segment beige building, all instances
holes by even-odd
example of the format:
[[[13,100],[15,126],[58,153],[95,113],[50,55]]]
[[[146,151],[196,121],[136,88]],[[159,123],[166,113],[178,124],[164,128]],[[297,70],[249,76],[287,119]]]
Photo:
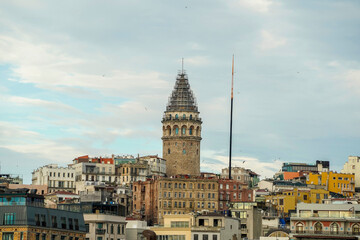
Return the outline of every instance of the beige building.
[[[348,160],[344,165],[342,171],[341,169],[341,173],[350,174],[354,174],[355,176],[355,189],[358,188],[359,190],[360,186],[360,157],[358,156],[350,156],[349,155]]]
[[[184,175],[200,175],[200,153],[201,127],[202,121],[200,117],[197,105],[196,100],[190,88],[187,75],[183,71],[177,75],[175,86],[171,95],[162,120],[163,130],[163,134],[162,138],[163,142],[163,158],[166,159],[166,170],[167,176]]]
[[[118,240],[125,240],[125,232],[126,224],[125,217],[118,216],[114,215],[100,214],[83,214],[85,223],[86,231],[86,239],[103,240],[113,239]]]
[[[250,180],[251,180],[250,177],[249,171],[244,168],[240,167],[232,167],[231,169],[231,173],[232,179],[243,183],[249,184]],[[229,168],[225,168],[221,170],[220,178],[228,178],[229,176]]]
[[[149,228],[157,234],[157,239],[162,240],[167,240],[171,239],[176,240],[202,240],[206,239],[211,240],[219,240],[226,239],[233,240],[240,239],[240,220],[238,219],[227,217],[217,213],[210,213],[206,214],[202,214],[198,215],[191,214],[169,215],[164,216],[164,222],[163,226]]]
[[[170,215],[183,214],[205,210],[213,212],[218,210],[218,183],[217,179],[211,178],[192,178],[178,177],[176,178],[162,178],[154,180],[148,180],[144,182],[135,182],[133,188],[133,204],[134,214],[147,221],[149,225],[156,224],[163,224],[163,216]]]

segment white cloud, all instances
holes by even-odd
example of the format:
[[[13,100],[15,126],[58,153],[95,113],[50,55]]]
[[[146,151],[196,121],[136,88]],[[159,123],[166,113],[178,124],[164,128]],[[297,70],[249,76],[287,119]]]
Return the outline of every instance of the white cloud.
[[[348,70],[345,74],[344,77],[346,81],[347,86],[354,91],[358,93],[360,93],[360,70],[358,69],[350,69],[352,70]]]
[[[275,160],[272,162],[267,162],[261,161],[257,158],[245,156],[232,156],[232,167],[242,167],[248,169],[250,169],[260,175],[261,175],[261,178],[272,177],[274,173],[280,170],[283,162],[279,160]],[[222,169],[228,167],[229,162],[228,156],[220,155],[212,151],[202,151],[203,157],[204,157],[216,160],[212,162],[210,161],[205,162],[205,161],[201,162],[202,171],[206,170],[211,172],[220,173]]]
[[[275,35],[269,31],[265,30],[262,30],[261,33],[261,39],[262,39],[259,47],[260,47],[261,50],[269,50],[277,48],[286,44],[287,40],[286,39]]]
[[[254,11],[261,13],[265,13],[269,12],[270,6],[274,4],[273,1],[269,0],[236,0],[235,3],[240,6],[245,7]]]
[[[199,66],[206,65],[210,62],[209,61],[208,57],[204,56],[195,56],[193,57],[192,57],[184,59],[185,63],[190,65]]]

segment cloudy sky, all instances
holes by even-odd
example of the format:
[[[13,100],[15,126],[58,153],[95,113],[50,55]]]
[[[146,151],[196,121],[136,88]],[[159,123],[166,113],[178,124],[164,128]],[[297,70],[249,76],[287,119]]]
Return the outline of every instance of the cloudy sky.
[[[161,118],[183,58],[191,87],[196,96],[203,121],[201,156],[201,171],[218,172],[227,165],[231,68],[231,56],[235,53],[234,146],[234,165],[249,168],[268,178],[285,162],[300,162],[313,163],[317,160],[330,160],[332,170],[340,170],[350,154],[360,156],[360,1],[323,0],[311,1],[246,0],[118,1],[39,1],[13,1],[0,2],[0,157],[2,173],[23,174],[26,183],[30,183],[32,170],[49,163],[67,164],[80,155],[102,156],[114,154],[161,154]]]

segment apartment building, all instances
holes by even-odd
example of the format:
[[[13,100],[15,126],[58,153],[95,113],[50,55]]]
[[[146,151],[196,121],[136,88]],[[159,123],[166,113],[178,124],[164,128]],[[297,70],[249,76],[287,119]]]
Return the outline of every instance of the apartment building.
[[[56,209],[44,208],[44,197],[30,192],[26,189],[6,189],[0,191],[0,239],[7,240],[38,239],[58,239],[85,240],[85,225],[82,213],[65,211]]]
[[[86,239],[103,240],[109,239],[122,240],[126,239],[125,235],[126,233],[125,228],[126,230],[126,224],[125,217],[113,215],[105,214],[99,214],[84,214],[84,218],[86,231]]]
[[[290,228],[294,239],[312,239],[343,239],[354,240],[360,238],[360,219],[359,215],[360,211],[360,204],[309,204],[301,203],[298,204],[296,213],[291,215],[290,222]]]
[[[253,190],[248,188],[248,184],[241,181],[235,180],[224,179],[220,179],[218,180],[219,186],[219,206],[218,210],[220,211],[227,210],[229,205],[229,203],[238,202],[250,202],[254,201],[254,195],[253,197],[254,192]]]
[[[355,178],[354,174],[350,174],[340,173],[329,171],[331,172],[322,172],[318,174],[314,173],[310,173],[308,174],[306,183],[309,184],[320,185],[325,187],[325,189],[331,192],[335,193],[340,194],[347,197],[351,197],[354,195],[355,191]]]
[[[147,221],[151,226],[151,223],[163,224],[163,216],[171,214],[182,214],[204,210],[204,209],[212,212],[218,210],[218,183],[217,179],[211,178],[204,178],[196,177],[192,178],[185,176],[178,176],[180,177],[168,178],[161,178],[154,180],[148,180],[144,182],[135,182],[133,188],[133,205],[134,213],[140,216]]]
[[[240,220],[235,218],[227,217],[218,213],[205,213],[197,215],[191,214],[185,214],[175,215],[173,214],[164,216],[164,222],[163,226],[149,228],[156,233],[158,239],[161,240],[173,239],[174,240],[201,240],[205,239],[212,240],[231,239],[235,240],[240,239]]]
[[[349,155],[348,160],[344,165],[342,171],[341,169],[341,173],[348,174],[354,174],[355,188],[357,190],[359,190],[359,191],[356,192],[360,192],[360,175],[359,173],[360,169],[360,157],[358,156],[350,156]]]
[[[46,185],[48,188],[48,192],[51,193],[58,191],[62,191],[75,192],[75,170],[72,166],[65,167],[61,167],[57,164],[51,164],[43,166],[37,169],[32,172],[32,185]]]

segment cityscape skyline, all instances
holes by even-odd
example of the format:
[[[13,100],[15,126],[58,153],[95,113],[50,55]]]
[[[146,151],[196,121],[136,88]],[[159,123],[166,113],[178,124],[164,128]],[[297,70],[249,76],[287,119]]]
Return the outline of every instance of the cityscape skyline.
[[[53,162],[64,166],[80,155],[101,156],[115,154],[150,155],[157,154],[162,157],[161,120],[183,58],[191,87],[197,99],[200,115],[203,120],[201,155],[201,171],[220,172],[221,167],[227,167],[230,105],[231,58],[235,53],[233,165],[252,169],[264,178],[279,170],[283,162],[298,162],[313,163],[317,160],[330,161],[330,168],[339,171],[350,155],[359,155],[360,85],[360,49],[356,41],[360,36],[358,28],[360,4],[355,1],[322,1],[312,4],[285,1],[244,0],[228,2],[210,1],[205,6],[199,2],[164,3],[160,1],[149,3],[110,2],[107,6],[96,1],[83,10],[81,1],[74,3],[66,2],[53,4],[41,1],[30,3],[19,1],[0,4],[0,77],[0,107],[2,111],[0,122],[0,137],[1,173],[22,174],[26,183],[30,183],[32,170]]]

